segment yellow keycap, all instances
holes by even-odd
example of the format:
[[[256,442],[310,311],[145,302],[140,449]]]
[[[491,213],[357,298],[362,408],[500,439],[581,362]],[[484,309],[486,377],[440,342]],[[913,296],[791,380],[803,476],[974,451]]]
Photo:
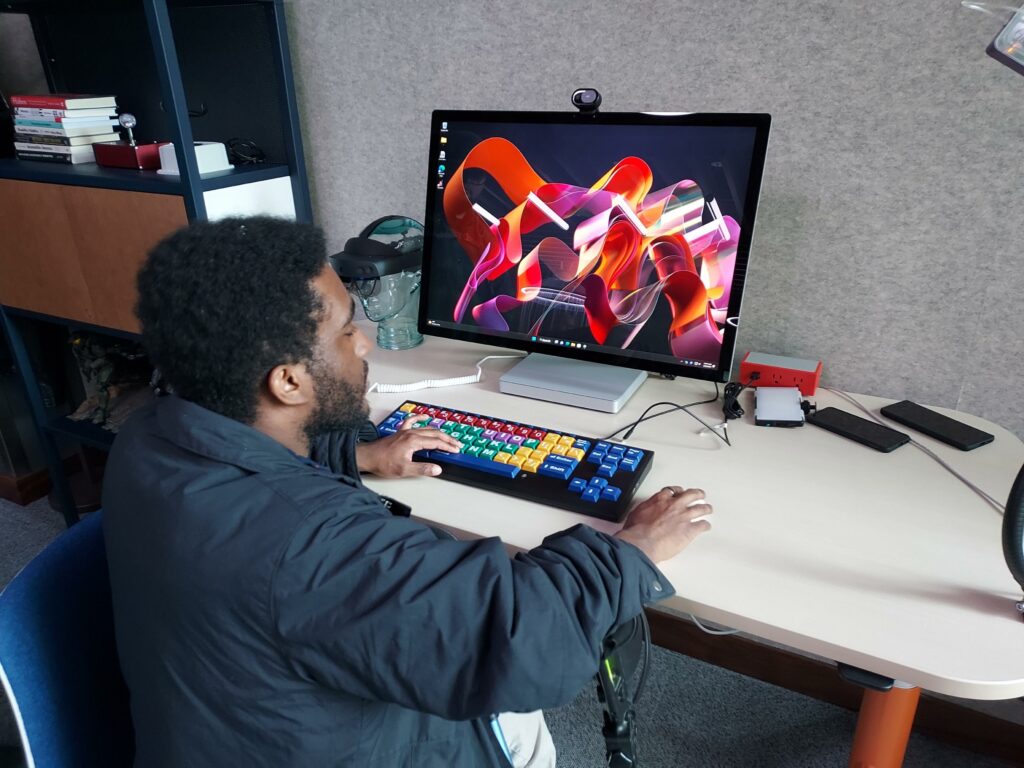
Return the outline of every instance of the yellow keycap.
[[[542,461],[547,458],[550,452],[546,450],[537,449],[531,452],[531,458],[538,461]]]
[[[558,441],[559,444],[564,445],[568,447],[572,447],[575,442],[575,438],[568,436],[562,436]]]
[[[510,455],[507,464],[516,466],[523,467],[526,460],[522,456],[514,455]]]
[[[499,463],[509,463],[510,454],[506,453],[502,451],[497,452],[492,460]]]
[[[525,447],[520,447],[517,451],[515,455],[525,458],[530,458],[533,451],[532,449]]]
[[[400,406],[398,410],[409,413],[413,411],[415,407],[412,403],[406,403]]]
[[[549,442],[556,443],[560,440],[562,436],[556,433],[547,433],[542,441],[543,442]]]
[[[526,459],[522,465],[522,469],[527,472],[536,473],[541,465],[541,461],[534,459]]]
[[[544,450],[550,452],[558,443],[546,440],[541,442],[538,446],[538,450]]]
[[[562,444],[558,444],[552,448],[551,453],[558,455],[565,456],[568,450],[567,446]]]
[[[570,448],[566,453],[566,457],[572,458],[578,461],[582,461],[585,457],[585,453],[582,449],[574,448]]]

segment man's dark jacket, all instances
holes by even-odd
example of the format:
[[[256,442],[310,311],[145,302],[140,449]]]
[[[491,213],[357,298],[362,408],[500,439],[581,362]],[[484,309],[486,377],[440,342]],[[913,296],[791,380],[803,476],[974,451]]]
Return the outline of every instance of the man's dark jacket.
[[[542,546],[510,560],[500,540],[442,541],[424,524],[391,515],[357,476],[353,438],[343,439],[330,469],[302,458],[259,431],[170,395],[133,417],[116,440],[107,467],[103,497],[105,530],[120,660],[129,689],[137,743],[136,766],[346,766],[400,768],[406,766],[507,766],[489,726],[490,713],[555,707],[570,701],[596,672],[600,642],[610,629],[640,612],[642,603],[670,596],[672,587],[637,548],[581,525],[547,538]]]

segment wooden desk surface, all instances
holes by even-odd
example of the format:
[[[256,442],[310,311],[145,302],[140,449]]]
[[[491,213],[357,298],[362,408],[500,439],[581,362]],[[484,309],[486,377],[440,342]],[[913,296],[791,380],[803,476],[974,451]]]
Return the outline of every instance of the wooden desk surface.
[[[711,435],[698,435],[701,425],[681,412],[639,426],[629,443],[656,451],[655,462],[637,498],[643,498],[670,484],[702,487],[715,508],[712,530],[662,567],[678,594],[660,605],[811,653],[942,693],[976,700],[1024,697],[1024,622],[1013,604],[1023,596],[1002,559],[1000,514],[911,444],[885,455],[810,425],[793,429],[756,427],[752,419],[752,401],[745,392],[741,399],[749,414],[730,426],[731,448]],[[619,528],[614,524],[432,478],[385,480],[366,477],[370,487],[412,505],[414,516],[471,536],[499,536],[514,549],[531,549],[549,534],[582,522],[610,533]],[[636,418],[649,404],[663,399],[683,403],[711,397],[713,383],[649,379],[621,413],[613,415],[500,394],[497,379],[515,360],[488,360],[481,384],[416,391],[409,398],[600,438]],[[370,359],[370,382],[395,383],[468,375],[484,355],[514,353],[480,345],[429,338],[417,349],[398,352],[375,350]],[[1016,436],[980,418],[950,413],[997,436],[993,443],[966,454],[917,433],[912,434],[995,498],[1004,502],[1024,460],[1024,445]],[[406,395],[373,393],[369,400],[377,421],[403,402]],[[821,389],[816,404],[854,411],[853,406]],[[721,421],[720,407],[708,404],[694,410],[711,424]],[[861,403],[876,410],[888,400],[857,395]]]

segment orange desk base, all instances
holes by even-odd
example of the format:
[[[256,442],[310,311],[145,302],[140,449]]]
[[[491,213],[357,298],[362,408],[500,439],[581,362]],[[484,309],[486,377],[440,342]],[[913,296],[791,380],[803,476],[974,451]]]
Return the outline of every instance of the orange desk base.
[[[902,765],[920,694],[920,688],[903,688],[895,687],[886,692],[865,690],[859,714],[849,766],[853,768],[898,768]]]

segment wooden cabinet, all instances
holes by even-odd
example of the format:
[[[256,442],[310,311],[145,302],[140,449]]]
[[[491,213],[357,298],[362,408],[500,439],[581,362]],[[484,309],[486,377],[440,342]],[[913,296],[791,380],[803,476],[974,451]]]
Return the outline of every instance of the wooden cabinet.
[[[183,200],[180,196],[0,179],[0,228],[6,243],[0,263],[0,304],[53,317],[135,333],[140,329],[134,315],[136,274],[148,251],[165,236],[188,223]]]

